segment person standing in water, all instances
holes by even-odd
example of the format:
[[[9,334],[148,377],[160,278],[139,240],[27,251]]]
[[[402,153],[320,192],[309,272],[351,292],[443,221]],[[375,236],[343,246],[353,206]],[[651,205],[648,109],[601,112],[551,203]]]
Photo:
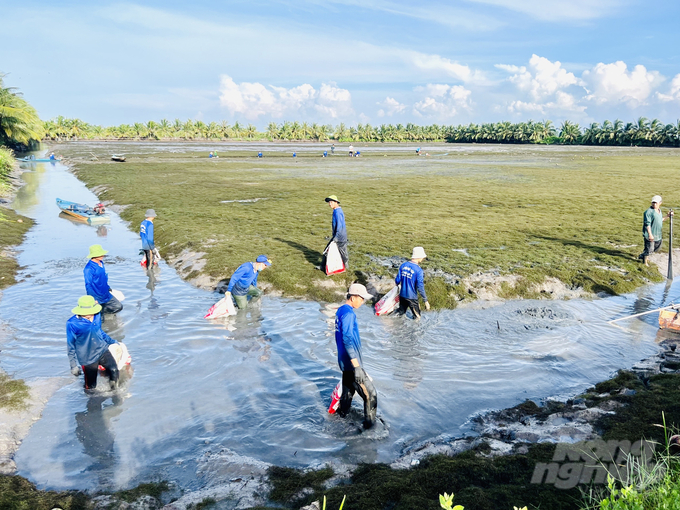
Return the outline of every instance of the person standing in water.
[[[662,196],[656,195],[652,198],[650,207],[643,213],[643,226],[642,230],[644,245],[644,251],[637,257],[642,260],[646,266],[649,266],[648,257],[653,253],[660,249],[662,242],[662,231],[663,221],[672,215],[671,211],[663,218],[660,208],[662,201]]]
[[[146,219],[141,222],[140,229],[140,235],[142,242],[142,249],[144,252],[146,259],[146,268],[150,270],[155,262],[155,257],[154,252],[155,248],[154,237],[154,220],[156,216],[154,209],[148,209],[145,215]]]
[[[123,307],[122,303],[111,293],[111,288],[108,282],[108,276],[105,270],[103,259],[107,255],[108,251],[103,249],[101,245],[97,244],[89,247],[89,260],[84,269],[84,274],[86,293],[94,298],[102,307],[101,313],[115,314],[121,311]]]
[[[348,240],[344,213],[341,207],[337,195],[331,195],[324,199],[329,205],[333,212],[332,215],[332,235],[330,240],[326,247],[326,250],[332,242],[337,242],[336,243],[346,269],[347,268],[348,262]],[[325,271],[326,262],[326,258],[324,254],[321,269]]]
[[[233,296],[236,306],[240,309],[245,309],[248,303],[248,297],[251,297],[251,301],[255,301],[259,299],[263,292],[257,288],[257,281],[259,273],[266,267],[270,266],[271,262],[266,255],[259,255],[255,262],[247,262],[238,267],[230,279],[227,289],[226,296]]]
[[[119,371],[115,360],[109,349],[109,345],[118,343],[101,329],[101,316],[102,306],[96,302],[92,296],[87,295],[81,297],[78,301],[78,306],[72,309],[73,316],[66,323],[67,345],[67,351],[72,375],[78,377],[83,372],[85,383],[85,390],[94,390],[97,384],[98,366],[102,366],[110,379],[111,389],[116,389],[119,377]]]
[[[342,373],[342,392],[339,408],[337,412],[341,417],[346,417],[351,407],[354,394],[358,392],[364,402],[364,428],[369,429],[375,424],[377,412],[377,393],[371,379],[365,371],[362,356],[362,349],[356,315],[354,310],[360,307],[367,300],[373,297],[362,284],[354,283],[349,288],[346,302],[336,311],[335,326],[335,336],[338,355],[338,363]]]
[[[398,315],[403,315],[410,307],[415,319],[419,319],[421,315],[418,299],[418,294],[422,295],[426,310],[430,309],[424,286],[424,275],[420,264],[426,257],[425,250],[421,247],[414,247],[412,253],[412,257],[410,262],[404,262],[400,267],[394,283],[401,285],[400,292]]]

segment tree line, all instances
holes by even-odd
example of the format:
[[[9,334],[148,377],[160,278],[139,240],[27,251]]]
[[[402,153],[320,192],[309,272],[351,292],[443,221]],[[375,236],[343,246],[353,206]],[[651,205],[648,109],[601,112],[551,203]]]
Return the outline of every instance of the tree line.
[[[537,122],[529,121],[516,123],[504,122],[445,126],[434,124],[425,127],[413,124],[383,124],[379,126],[364,124],[349,126],[342,123],[337,125],[297,122],[269,123],[264,131],[259,131],[253,124],[229,123],[225,121],[205,123],[199,120],[164,120],[105,127],[87,123],[79,119],[70,119],[61,116],[43,123],[43,131],[45,140],[68,140],[91,139],[116,140],[243,140],[342,142],[420,142],[546,144],[617,146],[659,146],[680,147],[680,120],[674,124],[665,124],[658,120],[641,117],[633,122],[613,121],[605,120],[602,124],[594,123],[584,127],[570,121],[564,121],[557,129],[550,120]]]

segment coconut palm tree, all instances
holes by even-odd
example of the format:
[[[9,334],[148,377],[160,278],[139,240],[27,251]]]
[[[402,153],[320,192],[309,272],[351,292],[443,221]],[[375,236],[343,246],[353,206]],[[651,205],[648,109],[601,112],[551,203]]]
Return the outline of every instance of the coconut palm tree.
[[[5,75],[0,73],[0,145],[27,145],[33,141],[39,141],[45,135],[44,126],[35,109],[23,98],[21,93],[14,87],[4,87],[4,79]]]

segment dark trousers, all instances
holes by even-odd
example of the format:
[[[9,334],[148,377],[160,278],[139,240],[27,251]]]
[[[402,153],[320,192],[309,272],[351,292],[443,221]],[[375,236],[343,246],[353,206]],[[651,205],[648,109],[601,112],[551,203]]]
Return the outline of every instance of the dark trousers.
[[[345,267],[347,269],[349,257],[348,252],[348,246],[347,242],[343,243],[339,243],[336,241],[337,246]],[[322,257],[321,268],[324,272],[326,269],[326,265],[327,257],[325,253],[332,241],[327,244],[326,249],[324,249],[324,253]]]
[[[145,255],[146,261],[146,265],[147,269],[148,269],[152,268],[154,261],[154,255],[153,250],[143,250]]]
[[[367,378],[364,384],[358,384],[355,379],[355,374],[354,370],[348,370],[342,372],[342,386],[343,390],[340,401],[340,406],[337,413],[344,418],[350,409],[355,392],[359,394],[364,402],[364,427],[369,428],[376,422],[377,408],[377,393],[372,382]]]
[[[103,304],[102,303],[102,307],[101,314],[114,314],[120,312],[123,308],[123,306],[118,299],[113,296],[111,296],[110,300]]]
[[[644,238],[644,244],[645,248],[643,252],[640,256],[641,259],[647,257],[652,254],[658,251],[662,244],[662,240],[658,240],[650,241]]]
[[[89,365],[82,365],[85,382],[85,390],[94,390],[97,384],[98,370],[98,366],[101,365],[104,369],[112,383],[117,384],[119,377],[119,371],[115,360],[109,350],[107,348],[97,362]]]
[[[409,308],[413,312],[414,318],[419,319],[421,315],[418,299],[408,299],[400,296],[399,301],[399,308],[396,315],[404,315]]]

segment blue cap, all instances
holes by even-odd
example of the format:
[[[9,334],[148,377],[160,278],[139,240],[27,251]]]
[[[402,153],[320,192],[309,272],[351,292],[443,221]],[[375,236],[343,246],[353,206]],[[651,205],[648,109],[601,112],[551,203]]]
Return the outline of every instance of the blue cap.
[[[271,264],[271,262],[266,255],[261,255],[257,257],[256,262],[260,263],[264,263],[266,266],[270,266]]]

